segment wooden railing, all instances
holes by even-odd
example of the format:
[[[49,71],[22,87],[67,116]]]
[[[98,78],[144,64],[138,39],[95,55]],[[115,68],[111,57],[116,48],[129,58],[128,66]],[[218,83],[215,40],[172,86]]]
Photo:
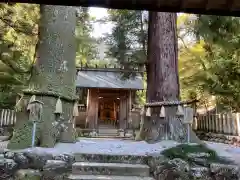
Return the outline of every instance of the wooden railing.
[[[237,136],[240,136],[240,113],[223,113],[221,114],[207,114],[201,115],[203,114],[198,114],[192,126],[192,127],[195,131],[199,131],[210,132],[220,134],[225,134]]]
[[[0,127],[7,126],[11,126],[15,124],[16,122],[16,115],[14,110],[6,109],[1,109],[0,112]]]

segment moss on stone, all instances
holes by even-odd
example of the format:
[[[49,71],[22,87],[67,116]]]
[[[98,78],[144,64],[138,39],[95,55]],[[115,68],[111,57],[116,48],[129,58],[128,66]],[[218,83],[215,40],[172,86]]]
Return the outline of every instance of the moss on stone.
[[[15,129],[14,129],[12,138],[11,139],[9,143],[7,148],[10,149],[21,149],[31,147],[32,141],[32,130],[33,124],[31,122],[27,121],[21,125],[22,126]],[[36,128],[35,145],[37,145],[39,141],[40,137],[40,128],[37,126]]]
[[[184,160],[190,164],[193,164],[200,159],[203,159],[205,162],[210,163],[215,163],[213,162],[220,163],[227,163],[231,162],[218,156],[216,152],[208,148],[204,145],[200,144],[193,145],[189,144],[181,144],[177,146],[163,151],[162,154],[163,155],[168,158],[171,159],[179,158],[183,160]],[[190,156],[190,154],[194,154],[199,157],[194,157]],[[200,153],[201,154],[206,154],[201,157]]]
[[[21,169],[23,170],[18,170],[16,174],[14,179],[17,180],[41,180],[41,174],[38,170],[26,169]]]

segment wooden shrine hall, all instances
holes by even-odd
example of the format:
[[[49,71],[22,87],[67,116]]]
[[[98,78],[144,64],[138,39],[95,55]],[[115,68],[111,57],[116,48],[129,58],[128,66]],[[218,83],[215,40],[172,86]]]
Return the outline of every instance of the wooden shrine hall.
[[[143,90],[143,82],[141,73],[137,72],[135,78],[123,79],[124,70],[120,69],[112,68],[82,68],[77,70],[77,76],[76,83],[77,93],[79,96],[79,116],[76,120],[76,127],[86,128],[91,129],[99,129],[100,125],[107,125],[117,129],[125,129],[127,128],[132,115],[131,112],[133,104],[136,104],[136,92],[139,90]]]

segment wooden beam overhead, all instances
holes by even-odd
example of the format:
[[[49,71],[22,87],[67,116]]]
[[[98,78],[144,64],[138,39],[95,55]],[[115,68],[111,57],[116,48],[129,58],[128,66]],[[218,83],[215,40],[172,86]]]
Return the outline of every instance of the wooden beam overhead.
[[[69,1],[63,0],[64,1],[54,0],[50,0],[46,1],[42,0],[34,0],[30,1],[24,0],[15,0],[10,2],[31,3],[41,4],[62,5],[78,6],[93,7],[101,7],[115,9],[143,10],[153,11],[166,12],[181,12],[199,14],[223,15],[226,16],[240,16],[240,0],[208,0],[207,4],[205,0],[73,0]]]

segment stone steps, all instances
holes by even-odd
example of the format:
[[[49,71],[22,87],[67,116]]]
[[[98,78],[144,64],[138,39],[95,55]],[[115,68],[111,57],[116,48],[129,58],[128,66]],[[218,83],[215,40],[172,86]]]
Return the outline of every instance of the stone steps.
[[[101,137],[116,137],[120,134],[118,134],[118,130],[111,127],[106,127],[108,126],[104,127],[100,127],[98,131],[98,136]]]
[[[74,155],[76,163],[77,162],[89,162],[106,163],[121,163],[138,164],[146,164],[147,162],[147,156],[135,155],[124,155],[102,154],[91,154],[75,153]]]
[[[124,176],[138,176],[145,177],[149,176],[149,166],[140,164],[136,164],[116,163],[103,163],[85,162],[77,162],[73,164],[72,169],[72,174],[85,175],[93,175],[91,174],[98,175],[123,175],[124,173]]]
[[[70,175],[68,178],[68,180],[154,180],[154,179],[150,177],[146,177],[130,176],[112,176],[96,175]]]
[[[132,134],[133,133],[128,130],[125,134],[125,137],[122,136],[124,135],[119,134],[119,130],[114,128],[108,127],[110,128],[105,127],[105,128],[100,127],[102,128],[99,128],[98,133],[98,137],[103,138],[124,138],[131,139],[133,138]]]
[[[150,169],[148,165],[146,165],[147,161],[147,156],[133,155],[125,155],[103,154],[77,154],[77,152],[74,156],[76,162],[72,166],[72,173],[67,178],[67,180],[155,180],[150,177]]]

